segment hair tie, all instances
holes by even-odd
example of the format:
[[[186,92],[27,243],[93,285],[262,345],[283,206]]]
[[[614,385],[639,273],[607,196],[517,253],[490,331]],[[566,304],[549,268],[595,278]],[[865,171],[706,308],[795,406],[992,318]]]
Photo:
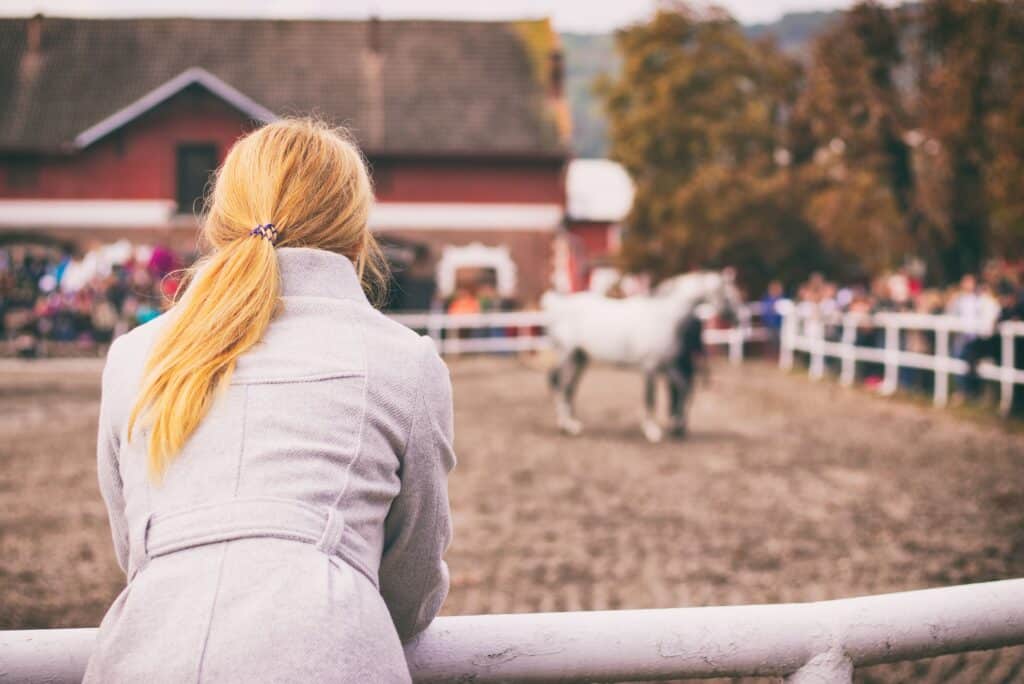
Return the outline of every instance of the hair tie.
[[[274,224],[259,224],[250,232],[250,236],[257,236],[268,240],[271,244],[275,244],[278,238],[279,233]]]

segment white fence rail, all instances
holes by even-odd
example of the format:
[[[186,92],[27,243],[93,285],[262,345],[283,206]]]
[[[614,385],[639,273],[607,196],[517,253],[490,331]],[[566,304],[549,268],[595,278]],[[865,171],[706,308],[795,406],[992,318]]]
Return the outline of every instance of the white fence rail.
[[[851,682],[853,667],[1024,644],[1024,578],[987,583],[812,603],[770,605],[455,617],[439,618],[405,650],[416,682],[613,681],[769,675],[785,676],[787,682]],[[838,358],[842,382],[853,383],[859,362],[875,362],[884,367],[883,391],[896,391],[901,366],[935,372],[935,403],[944,404],[949,396],[948,375],[967,371],[965,362],[949,355],[951,335],[971,331],[955,318],[909,314],[847,315],[829,319],[784,308],[779,363],[791,368],[796,351],[809,353],[811,377],[824,376],[826,358]],[[0,683],[58,684],[80,681],[95,641],[95,629],[58,629],[0,632]],[[503,312],[468,315],[426,313],[394,315],[397,321],[430,333],[444,353],[532,350],[547,346],[542,312]],[[978,375],[1000,384],[1002,410],[1009,410],[1014,384],[1024,384],[1024,372],[1014,368],[1014,342],[1024,334],[1024,323],[1011,322],[1000,325],[1002,364],[981,364]],[[746,340],[767,338],[769,330],[747,326],[705,332],[706,344],[728,345],[731,360],[741,361]],[[901,350],[901,333],[908,330],[934,333],[934,354]],[[857,346],[857,326],[879,326],[884,332],[884,347]],[[452,332],[466,329],[489,330],[488,336],[462,338]]]
[[[405,650],[415,682],[585,681],[603,682],[768,675],[785,676],[788,682],[851,682],[854,667],[928,657],[935,655],[1024,644],[1024,579],[801,604],[449,617],[439,618]],[[95,629],[59,629],[0,632],[0,684],[62,684],[80,681],[95,640]]]
[[[390,317],[394,320],[430,336],[436,342],[439,352],[448,355],[471,353],[504,353],[547,349],[550,344],[545,332],[548,321],[548,315],[541,311],[511,311],[471,314],[449,314],[441,312],[391,313]],[[765,328],[753,326],[748,322],[735,327],[723,329],[704,329],[704,341],[707,346],[727,346],[730,360],[737,363],[743,359],[746,343],[750,341],[762,341],[769,338],[771,332]],[[473,331],[467,336],[463,336],[463,331]]]
[[[827,358],[839,359],[839,382],[850,386],[855,380],[857,362],[880,363],[884,370],[881,390],[882,394],[892,394],[898,389],[900,367],[934,372],[933,399],[936,406],[945,406],[949,398],[949,374],[966,374],[968,370],[966,361],[951,355],[951,337],[956,334],[983,335],[990,331],[983,331],[957,317],[908,313],[848,314],[823,315],[815,309],[789,305],[782,307],[783,319],[780,343],[780,365],[787,370],[793,367],[795,351],[809,354],[809,372],[812,378],[823,378]],[[1000,410],[1005,416],[1011,410],[1015,385],[1024,385],[1024,370],[1015,368],[1015,342],[1017,337],[1024,337],[1024,322],[1008,321],[1000,324],[995,331],[999,338],[1001,363],[981,362],[978,367],[978,377],[999,383]],[[903,349],[904,332],[925,333],[934,337],[930,353]],[[882,331],[883,346],[857,345],[857,332],[866,329]]]

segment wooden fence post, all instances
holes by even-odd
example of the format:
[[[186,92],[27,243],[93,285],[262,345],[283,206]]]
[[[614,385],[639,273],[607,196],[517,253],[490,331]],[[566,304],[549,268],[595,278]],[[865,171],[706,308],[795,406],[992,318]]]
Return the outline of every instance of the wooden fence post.
[[[730,331],[729,348],[729,356],[730,362],[734,365],[738,365],[742,363],[744,355],[744,346],[745,328],[737,326]]]
[[[826,326],[824,320],[818,319],[814,321],[815,333],[812,340],[812,350],[809,366],[810,377],[816,380],[820,379],[824,376],[825,364],[825,357],[824,350]]]
[[[856,376],[856,324],[853,314],[845,314],[842,319],[842,363],[840,377],[841,384],[845,386],[850,386],[854,383]]]
[[[1014,390],[1014,378],[1015,362],[1014,353],[1015,347],[1014,343],[1015,338],[1009,326],[1003,325],[1000,329],[1001,334],[1002,356],[1000,371],[1000,414],[1006,418],[1010,413],[1012,406]]]
[[[884,376],[881,393],[886,396],[894,394],[898,388],[899,354],[899,326],[889,318],[885,318],[885,325]]]
[[[933,402],[936,407],[944,407],[948,403],[949,389],[949,347],[950,331],[944,320],[940,323],[936,323],[935,334],[934,389]]]
[[[780,368],[787,371],[792,369],[794,361],[794,338],[796,333],[797,317],[796,307],[790,303],[790,305],[779,309],[782,316],[782,322],[780,340],[780,355],[779,362]]]

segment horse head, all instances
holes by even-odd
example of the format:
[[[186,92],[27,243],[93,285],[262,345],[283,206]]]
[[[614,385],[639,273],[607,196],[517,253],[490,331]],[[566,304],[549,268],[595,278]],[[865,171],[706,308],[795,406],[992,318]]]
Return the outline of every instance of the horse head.
[[[745,314],[746,308],[735,282],[735,273],[733,269],[727,268],[720,271],[708,271],[692,272],[667,279],[658,285],[654,292],[655,296],[670,299],[678,304],[681,314],[685,315],[699,307],[704,307],[711,314],[731,325],[737,323]]]
[[[712,291],[707,301],[714,307],[716,315],[729,325],[735,325],[747,317],[747,309],[735,280],[735,269],[727,268],[716,274],[717,282],[712,284]]]

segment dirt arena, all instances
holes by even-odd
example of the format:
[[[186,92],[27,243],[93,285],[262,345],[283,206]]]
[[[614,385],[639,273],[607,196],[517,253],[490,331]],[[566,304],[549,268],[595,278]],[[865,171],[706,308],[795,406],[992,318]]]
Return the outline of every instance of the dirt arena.
[[[638,376],[618,369],[594,368],[581,383],[579,410],[588,430],[578,439],[557,435],[542,374],[531,360],[481,358],[453,361],[459,465],[450,482],[457,537],[449,554],[453,583],[446,614],[520,612],[806,601],[1024,576],[1024,436],[1019,427],[899,400],[885,400],[754,362],[739,367],[717,364],[710,387],[697,392],[688,440],[651,445],[642,441],[637,424],[641,390]],[[95,484],[93,443],[97,410],[99,365],[89,361],[28,368],[6,361],[0,375],[0,629],[96,625],[124,581],[113,560],[103,508]],[[866,669],[857,673],[860,681],[1012,682],[1024,680],[1024,649],[1005,650]]]

